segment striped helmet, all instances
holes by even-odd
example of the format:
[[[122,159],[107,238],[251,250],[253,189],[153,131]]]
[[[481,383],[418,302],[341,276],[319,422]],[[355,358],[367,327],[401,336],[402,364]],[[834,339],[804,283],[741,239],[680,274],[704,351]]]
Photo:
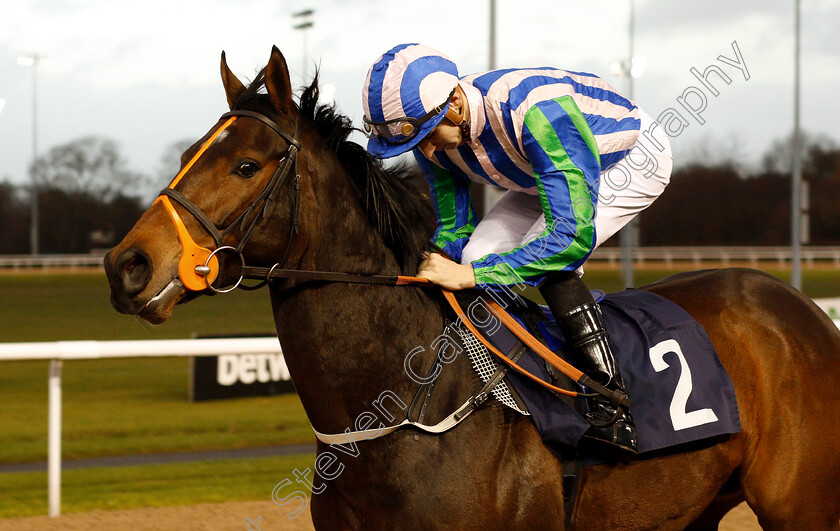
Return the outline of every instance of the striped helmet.
[[[450,59],[432,48],[419,44],[401,44],[384,53],[370,68],[364,84],[362,98],[364,113],[365,130],[369,138],[367,149],[371,154],[380,158],[389,158],[412,150],[443,119],[449,106],[450,100],[459,81],[457,67]]]

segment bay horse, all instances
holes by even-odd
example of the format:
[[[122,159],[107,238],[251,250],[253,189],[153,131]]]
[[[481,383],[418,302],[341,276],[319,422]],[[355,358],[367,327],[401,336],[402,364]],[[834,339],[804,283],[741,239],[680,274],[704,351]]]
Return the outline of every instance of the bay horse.
[[[225,117],[184,154],[182,170],[173,186],[182,199],[172,201],[188,235],[177,229],[165,200],[156,201],[104,260],[114,309],[158,324],[169,318],[175,305],[196,296],[179,277],[179,265],[194,248],[247,243],[241,250],[244,262],[268,267],[280,261],[283,268],[394,275],[414,273],[435,225],[427,197],[404,184],[405,168],[385,168],[348,138],[354,127],[331,106],[318,105],[317,77],[295,103],[285,59],[275,46],[267,66],[247,88],[231,72],[222,53],[221,73],[229,107],[239,114],[234,122]],[[705,328],[733,382],[740,408],[742,431],[723,440],[678,454],[584,468],[577,505],[569,529],[715,529],[726,512],[745,499],[765,529],[840,530],[840,333],[826,315],[801,293],[768,275],[744,268],[681,274],[645,287],[685,308]],[[564,529],[562,469],[529,420],[491,399],[455,428],[435,436],[407,428],[374,440],[357,442],[357,455],[329,463],[310,487],[322,492],[311,497],[311,515],[317,529]],[[269,287],[276,328],[294,384],[313,428],[324,433],[341,433],[355,428],[366,411],[367,426],[395,423],[418,388],[403,367],[408,352],[416,374],[428,374],[436,354],[430,346],[447,324],[447,311],[436,289],[300,280],[271,281]],[[438,375],[426,418],[439,420],[453,411],[481,385],[465,355],[453,358]],[[294,155],[296,160],[281,186],[266,194],[265,186]],[[236,263],[219,259],[219,276],[236,278]],[[202,215],[214,226],[229,228],[213,236]],[[318,457],[327,455],[332,448],[318,442]]]

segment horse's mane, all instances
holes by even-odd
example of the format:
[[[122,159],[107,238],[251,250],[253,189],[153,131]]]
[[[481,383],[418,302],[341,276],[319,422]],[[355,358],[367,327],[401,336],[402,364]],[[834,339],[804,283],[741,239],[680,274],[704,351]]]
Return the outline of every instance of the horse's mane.
[[[360,145],[347,139],[349,135],[359,129],[354,128],[350,119],[338,112],[335,105],[318,104],[319,92],[317,71],[311,84],[304,89],[299,99],[298,109],[301,116],[310,120],[322,139],[322,148],[335,154],[354,184],[369,221],[380,234],[399,262],[404,274],[414,274],[424,251],[429,250],[431,237],[435,224],[435,217],[428,199],[410,184],[410,180],[415,177],[413,170],[403,163],[386,168],[380,159],[373,157]],[[273,113],[267,95],[259,90],[266,86],[263,69],[236,102],[235,108],[258,109],[265,113]]]

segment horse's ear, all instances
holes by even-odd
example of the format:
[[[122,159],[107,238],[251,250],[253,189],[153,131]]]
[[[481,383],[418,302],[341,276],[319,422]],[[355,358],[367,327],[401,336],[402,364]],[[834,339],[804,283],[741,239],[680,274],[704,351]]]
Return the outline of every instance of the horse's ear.
[[[293,107],[291,82],[288,68],[284,57],[277,47],[273,45],[271,56],[265,71],[265,80],[266,88],[272,103],[277,110],[281,112],[287,112]]]
[[[221,57],[221,75],[227,98],[230,109],[233,110],[234,106],[236,102],[246,89],[239,79],[231,72],[226,62],[225,52],[223,50]]]

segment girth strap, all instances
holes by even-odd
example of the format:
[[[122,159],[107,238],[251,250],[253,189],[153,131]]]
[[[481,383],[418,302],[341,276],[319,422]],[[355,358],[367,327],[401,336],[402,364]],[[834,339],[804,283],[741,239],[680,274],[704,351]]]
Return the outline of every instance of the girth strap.
[[[313,429],[317,439],[326,444],[346,444],[355,442],[363,439],[370,440],[382,437],[404,427],[410,426],[425,432],[435,434],[444,433],[457,425],[473,412],[481,404],[476,401],[476,397],[471,397],[454,412],[438,423],[433,425],[427,425],[410,421],[407,418],[398,424],[379,429],[370,429],[358,431],[350,431],[349,427],[343,434],[325,434]]]
[[[571,457],[562,456],[561,462],[563,474],[564,516],[566,530],[570,527],[580,492],[581,479],[582,473],[582,461],[580,457],[576,455]]]
[[[313,428],[317,439],[326,444],[346,444],[355,442],[362,439],[371,440],[390,434],[399,429],[409,426],[428,433],[437,434],[443,433],[455,427],[487,400],[493,389],[501,382],[508,370],[507,366],[500,366],[494,374],[484,385],[479,392],[469,398],[451,414],[436,424],[428,425],[412,421],[407,418],[398,424],[379,429],[372,429],[357,431],[350,431],[349,427],[343,434],[326,434],[319,432]],[[510,353],[511,359],[518,360],[527,350],[522,342],[518,342]]]

